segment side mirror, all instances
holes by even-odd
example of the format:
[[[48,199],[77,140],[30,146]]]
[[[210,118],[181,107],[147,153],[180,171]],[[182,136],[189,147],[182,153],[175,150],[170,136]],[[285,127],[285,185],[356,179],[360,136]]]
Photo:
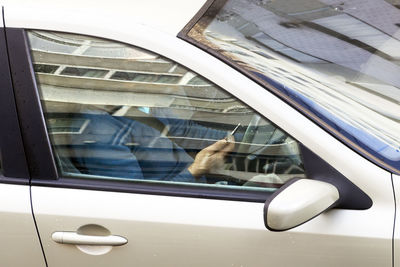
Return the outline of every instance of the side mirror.
[[[265,225],[269,230],[276,231],[285,231],[300,225],[312,219],[323,212],[335,206],[339,201],[339,190],[333,185],[329,183],[321,181],[308,179],[294,179],[282,187],[271,196],[271,198],[266,201],[264,209],[264,221]]]

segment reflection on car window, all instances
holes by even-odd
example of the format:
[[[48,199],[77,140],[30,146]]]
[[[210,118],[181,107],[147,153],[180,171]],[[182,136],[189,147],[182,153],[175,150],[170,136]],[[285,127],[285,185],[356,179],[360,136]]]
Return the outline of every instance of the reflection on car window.
[[[400,140],[399,135],[400,93],[400,16],[399,1],[353,0],[217,0],[188,33],[189,37],[228,60],[243,72],[266,86],[293,103],[308,114],[312,114],[312,118],[328,129],[344,142],[371,159],[387,168],[400,170]]]
[[[240,188],[270,190],[279,187],[293,177],[303,177],[304,173],[297,141],[220,88],[175,62],[135,47],[86,36],[48,32],[30,31],[27,35],[31,41],[32,57],[42,101],[48,130],[59,168],[63,176],[83,178],[120,179],[181,183],[191,183]]]

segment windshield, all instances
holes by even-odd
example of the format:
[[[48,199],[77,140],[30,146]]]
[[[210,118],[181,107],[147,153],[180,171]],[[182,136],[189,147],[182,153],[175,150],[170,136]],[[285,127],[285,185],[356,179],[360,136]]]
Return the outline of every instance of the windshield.
[[[187,33],[189,39],[215,53],[232,64],[238,69],[290,101],[294,105],[307,113],[311,112],[311,117],[333,133],[340,139],[354,148],[365,156],[389,170],[398,173],[400,169],[400,105],[400,0],[229,0],[214,2],[204,15]]]

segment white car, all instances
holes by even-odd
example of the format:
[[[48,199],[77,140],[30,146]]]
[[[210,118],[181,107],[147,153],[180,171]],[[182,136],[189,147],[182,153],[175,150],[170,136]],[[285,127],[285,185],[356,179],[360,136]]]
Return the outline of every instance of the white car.
[[[2,11],[0,39],[0,112],[2,120],[0,135],[0,221],[1,229],[0,266],[347,266],[398,266],[400,262],[398,216],[400,185],[400,3],[396,0],[278,0],[62,1],[0,0]]]

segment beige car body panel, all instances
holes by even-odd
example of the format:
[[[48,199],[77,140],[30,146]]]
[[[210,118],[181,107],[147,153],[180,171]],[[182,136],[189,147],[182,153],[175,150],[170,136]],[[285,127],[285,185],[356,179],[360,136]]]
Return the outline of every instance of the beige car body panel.
[[[263,204],[242,202],[158,196],[55,188],[33,187],[34,205],[43,244],[49,266],[107,266],[118,264],[118,266],[214,266],[364,266],[391,266],[391,232],[383,233],[377,224],[383,225],[384,221],[372,219],[374,211],[352,211],[334,210],[324,214],[298,228],[284,232],[271,232],[265,229],[262,217]],[[113,235],[119,235],[129,240],[126,245],[115,247],[86,247],[55,243],[50,236],[56,231],[75,231],[88,224],[100,225],[105,228]],[[382,212],[378,217],[386,217]]]
[[[49,266],[133,266],[291,266],[392,266],[392,239],[394,216],[394,203],[390,173],[369,162],[334,138],[288,105],[258,85],[214,57],[177,38],[176,35],[197,11],[204,1],[168,1],[168,9],[161,10],[162,14],[168,11],[175,15],[161,16],[142,1],[131,1],[120,6],[116,1],[110,9],[104,8],[105,1],[96,6],[95,12],[90,5],[81,1],[76,5],[69,3],[61,8],[52,1],[36,1],[24,6],[22,1],[7,1],[5,7],[5,19],[7,27],[15,27],[62,31],[97,36],[131,44],[151,50],[182,64],[224,88],[265,116],[333,166],[372,198],[373,206],[367,210],[331,210],[298,227],[286,232],[270,232],[265,228],[263,220],[263,204],[242,202],[95,191],[44,187],[32,187],[33,207]],[[86,225],[100,225],[112,234],[128,238],[128,244],[110,249],[78,246],[55,243],[50,236],[56,231],[76,231]],[[165,6],[164,1],[159,1],[160,7]],[[119,5],[118,16],[113,16]],[[85,8],[78,8],[79,3]],[[177,15],[185,12],[185,16]]]
[[[0,182],[0,233],[1,237],[0,252],[0,266],[11,266],[15,267],[24,266],[31,266],[33,267],[46,266],[32,215],[30,197],[29,186],[2,184]]]

